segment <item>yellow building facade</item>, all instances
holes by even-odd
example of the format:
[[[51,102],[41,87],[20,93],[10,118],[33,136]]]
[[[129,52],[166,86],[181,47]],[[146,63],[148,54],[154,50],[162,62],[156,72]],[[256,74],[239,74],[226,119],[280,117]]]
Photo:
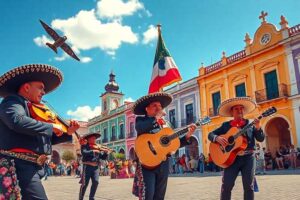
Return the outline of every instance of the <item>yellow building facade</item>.
[[[248,33],[245,37],[245,49],[230,56],[226,56],[224,51],[221,60],[207,67],[201,66],[199,70],[198,82],[200,91],[201,112],[202,116],[211,116],[212,122],[208,125],[203,127],[203,151],[207,156],[209,146],[208,133],[219,127],[225,121],[231,120],[229,118],[219,117],[217,113],[217,109],[220,103],[226,99],[241,96],[248,96],[252,98],[257,102],[258,106],[256,110],[245,117],[250,118],[256,117],[265,110],[274,105],[278,111],[271,117],[262,119],[261,124],[263,129],[266,134],[266,139],[263,145],[273,153],[282,145],[288,145],[293,144],[297,146],[297,136],[295,126],[295,121],[292,109],[292,103],[289,98],[291,88],[289,70],[285,48],[285,44],[288,39],[287,35],[289,30],[288,24],[285,18],[281,15],[280,22],[281,29],[277,29],[276,26],[266,21],[267,13],[262,12],[260,18],[261,24],[256,31],[252,40]]]

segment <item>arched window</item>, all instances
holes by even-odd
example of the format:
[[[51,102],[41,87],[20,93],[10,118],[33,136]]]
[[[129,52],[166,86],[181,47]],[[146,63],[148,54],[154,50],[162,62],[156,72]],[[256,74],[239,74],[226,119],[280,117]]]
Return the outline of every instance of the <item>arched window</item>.
[[[120,139],[124,139],[124,124],[120,124],[119,128],[120,128],[119,140]]]

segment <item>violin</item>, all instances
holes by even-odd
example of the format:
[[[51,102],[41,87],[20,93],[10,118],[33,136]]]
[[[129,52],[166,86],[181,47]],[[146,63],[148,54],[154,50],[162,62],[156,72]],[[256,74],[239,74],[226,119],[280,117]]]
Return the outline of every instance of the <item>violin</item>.
[[[30,102],[27,103],[27,104],[31,117],[39,121],[50,123],[54,124],[61,125],[63,133],[67,133],[69,125],[53,111],[46,105],[44,104],[38,104]],[[77,139],[80,139],[80,137],[78,133],[76,131],[75,133]]]
[[[106,146],[97,144],[94,144],[89,146],[94,150],[105,151],[103,152],[110,153],[115,153],[115,150],[112,149]]]

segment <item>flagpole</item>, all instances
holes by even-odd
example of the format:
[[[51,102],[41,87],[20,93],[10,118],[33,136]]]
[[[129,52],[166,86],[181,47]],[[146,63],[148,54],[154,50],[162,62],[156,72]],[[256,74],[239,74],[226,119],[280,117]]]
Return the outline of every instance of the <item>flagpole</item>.
[[[158,48],[159,41],[161,34],[161,25],[159,22],[157,25],[158,34],[158,38],[157,47]],[[161,87],[159,90],[159,92],[163,92],[163,88]],[[159,75],[159,68],[157,68],[158,72],[157,74]],[[158,87],[160,85],[159,81],[158,83]]]

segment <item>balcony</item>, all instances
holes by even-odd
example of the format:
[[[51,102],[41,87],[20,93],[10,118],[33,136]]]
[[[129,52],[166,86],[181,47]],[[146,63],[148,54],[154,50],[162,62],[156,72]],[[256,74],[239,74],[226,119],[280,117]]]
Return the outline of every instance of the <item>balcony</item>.
[[[209,108],[209,117],[213,117],[218,116],[218,110],[214,108]]]
[[[287,97],[289,96],[288,92],[288,88],[286,84],[279,84],[278,87],[271,90],[269,90],[265,89],[256,91],[255,94],[256,102],[259,103],[270,100],[278,98],[282,98]]]

